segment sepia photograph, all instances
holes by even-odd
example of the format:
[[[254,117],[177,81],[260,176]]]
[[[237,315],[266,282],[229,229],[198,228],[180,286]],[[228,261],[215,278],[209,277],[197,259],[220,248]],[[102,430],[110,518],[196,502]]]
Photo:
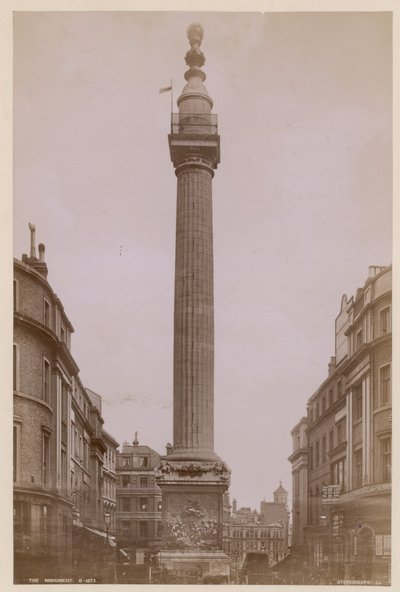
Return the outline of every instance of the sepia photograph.
[[[340,586],[392,587],[392,416],[393,36],[393,12],[382,10],[311,11],[15,10],[13,14],[13,484],[12,576],[14,585],[164,585],[195,585]]]

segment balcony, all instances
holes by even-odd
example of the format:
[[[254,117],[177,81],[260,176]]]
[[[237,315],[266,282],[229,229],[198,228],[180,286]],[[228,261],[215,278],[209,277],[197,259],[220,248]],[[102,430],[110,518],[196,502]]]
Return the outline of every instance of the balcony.
[[[210,166],[215,170],[220,160],[220,138],[218,134],[218,122],[216,114],[198,113],[171,113],[171,132],[168,137],[170,150],[171,159],[175,167],[186,161],[188,157],[197,159],[200,164],[203,159],[203,165]]]
[[[187,135],[196,136],[201,135],[210,136],[214,136],[218,135],[218,117],[216,114],[198,113],[171,113],[171,135]]]

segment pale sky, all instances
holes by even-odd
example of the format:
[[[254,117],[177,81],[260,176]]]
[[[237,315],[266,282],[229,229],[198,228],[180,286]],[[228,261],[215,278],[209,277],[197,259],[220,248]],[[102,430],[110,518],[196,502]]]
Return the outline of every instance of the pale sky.
[[[105,427],[120,443],[133,440],[136,429],[140,440],[163,454],[167,442],[172,440],[172,355],[176,179],[168,150],[170,97],[157,91],[173,80],[175,102],[185,82],[186,27],[195,20],[203,24],[206,84],[219,118],[221,162],[213,180],[215,297],[215,450],[232,469],[231,498],[236,497],[239,505],[258,508],[261,499],[270,499],[280,481],[291,492],[290,430],[305,413],[307,399],[327,376],[328,361],[334,353],[334,322],[343,292],[350,297],[368,276],[368,266],[391,264],[391,71],[391,22],[389,13],[146,13],[16,13],[14,32],[14,256],[29,252],[28,222],[36,224],[37,242],[45,242],[50,284],[61,299],[75,330],[71,346],[83,383],[103,396]]]

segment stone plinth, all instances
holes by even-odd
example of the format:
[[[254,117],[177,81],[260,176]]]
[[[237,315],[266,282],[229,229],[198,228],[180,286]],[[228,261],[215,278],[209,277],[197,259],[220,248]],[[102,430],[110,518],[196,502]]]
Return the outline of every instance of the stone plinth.
[[[196,579],[201,582],[210,578],[226,578],[229,574],[229,558],[222,552],[223,494],[229,486],[230,471],[222,461],[181,461],[169,460],[167,456],[157,469],[157,483],[162,490],[163,504],[163,537],[160,561],[162,569],[172,577],[171,571],[181,574],[183,584]]]

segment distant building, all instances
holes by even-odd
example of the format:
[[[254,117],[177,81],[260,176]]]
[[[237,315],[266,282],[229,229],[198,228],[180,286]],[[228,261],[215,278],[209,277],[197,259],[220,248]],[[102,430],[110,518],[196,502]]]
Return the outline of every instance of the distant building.
[[[287,545],[286,538],[287,532],[284,524],[282,520],[272,520],[268,525],[264,520],[264,516],[260,513],[247,507],[237,508],[236,498],[232,500],[232,511],[229,522],[229,540],[226,541],[225,552],[231,557],[231,581],[239,583],[241,571],[245,562],[246,557],[249,553],[256,554],[264,554],[267,558],[266,566],[272,567],[283,560],[287,552]]]
[[[124,443],[121,452],[117,452],[117,500],[116,523],[118,548],[123,550],[121,557],[129,557],[129,562],[138,565],[143,564],[147,556],[159,550],[161,542],[162,530],[162,506],[161,491],[156,484],[154,470],[160,463],[160,455],[149,447],[144,445],[140,445],[136,433],[133,444]]]
[[[261,501],[260,506],[260,516],[263,524],[268,525],[274,522],[281,522],[284,529],[284,554],[286,555],[288,547],[289,529],[289,511],[287,503],[288,493],[283,487],[280,481],[279,487],[273,492],[274,502]]]
[[[308,445],[307,430],[308,422],[307,417],[303,417],[296,425],[291,432],[292,438],[293,451],[289,459],[292,464],[292,494],[293,498],[292,507],[292,536],[291,545],[292,549],[303,547],[305,534],[305,527],[307,526],[308,474]]]
[[[13,380],[14,408],[13,476],[14,486],[14,577],[16,583],[25,583],[30,578],[68,577],[81,568],[80,575],[89,576],[92,569],[97,572],[97,581],[101,580],[105,538],[103,509],[102,468],[106,446],[102,438],[103,419],[80,380],[78,367],[71,354],[71,335],[74,329],[66,314],[62,303],[47,281],[48,269],[44,259],[45,245],[39,244],[39,258],[36,257],[35,227],[31,225],[31,256],[23,255],[22,261],[14,260],[14,357]]]
[[[391,540],[391,436],[392,425],[391,386],[391,267],[370,267],[368,279],[352,298],[342,297],[340,312],[335,323],[335,356],[330,360],[328,376],[308,401],[308,414],[292,430],[293,452],[289,459],[292,464],[293,482],[293,528],[294,544],[303,549],[303,561],[308,563],[309,577],[334,582],[342,579],[388,583],[390,578]]]

